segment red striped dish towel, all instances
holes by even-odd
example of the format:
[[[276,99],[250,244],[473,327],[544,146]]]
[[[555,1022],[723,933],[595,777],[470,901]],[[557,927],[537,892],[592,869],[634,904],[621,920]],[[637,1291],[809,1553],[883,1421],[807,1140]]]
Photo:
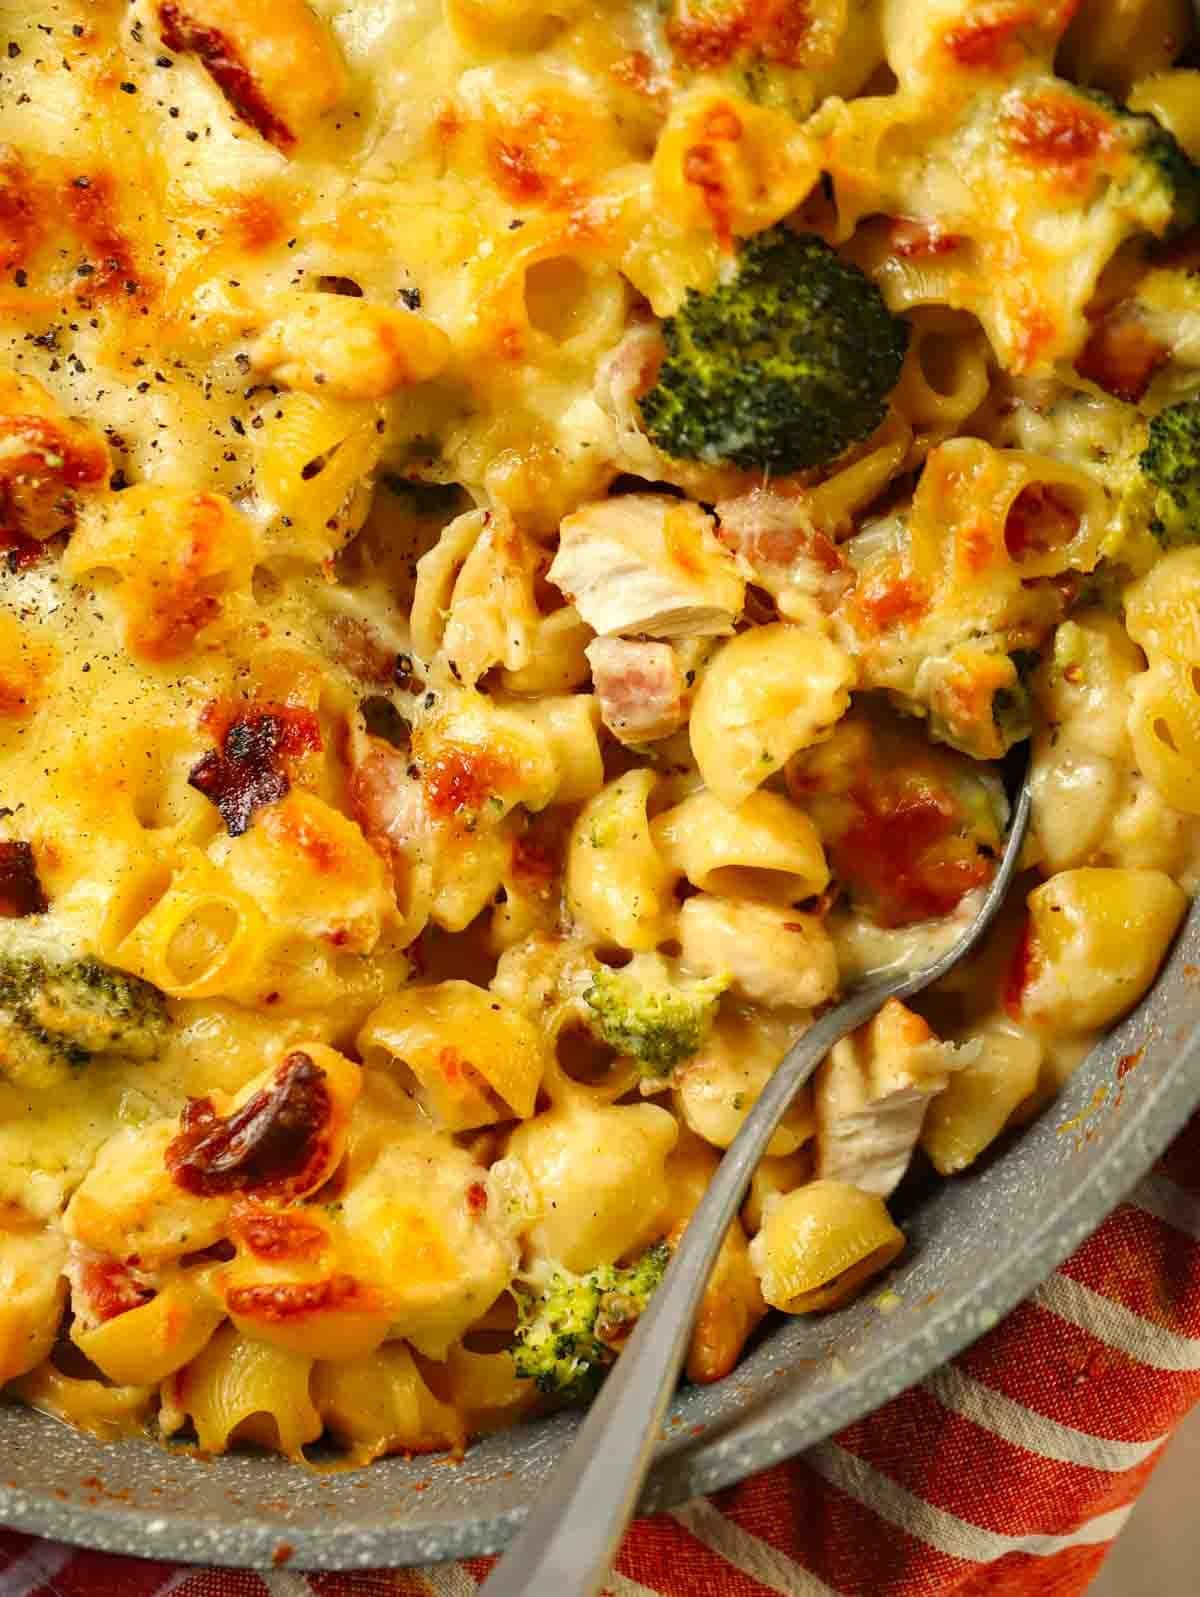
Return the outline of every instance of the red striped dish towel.
[[[1142,1185],[1038,1292],[961,1357],[873,1415],[802,1457],[716,1496],[637,1523],[627,1538],[608,1586],[608,1597],[986,1597],[1074,1597],[1088,1587],[1179,1422],[1200,1395],[1200,1118],[1196,1119]],[[264,1574],[189,1568],[101,1555],[0,1530],[0,1597],[427,1597],[470,1597],[493,1564],[488,1558],[417,1570],[307,1575],[285,1569]]]

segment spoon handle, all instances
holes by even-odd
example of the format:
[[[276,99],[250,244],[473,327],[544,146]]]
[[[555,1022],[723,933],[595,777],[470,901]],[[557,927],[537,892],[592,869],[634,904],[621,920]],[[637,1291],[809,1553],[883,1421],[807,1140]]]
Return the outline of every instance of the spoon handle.
[[[769,1081],[718,1168],[691,1219],[657,1290],[548,1487],[500,1564],[481,1589],[480,1597],[593,1597],[603,1585],[636,1502],[686,1352],[696,1311],[728,1228],[739,1207],[752,1174],[794,1096],[832,1046],[876,1012],[888,993],[876,985],[858,992],[823,1016],[797,1041]]]

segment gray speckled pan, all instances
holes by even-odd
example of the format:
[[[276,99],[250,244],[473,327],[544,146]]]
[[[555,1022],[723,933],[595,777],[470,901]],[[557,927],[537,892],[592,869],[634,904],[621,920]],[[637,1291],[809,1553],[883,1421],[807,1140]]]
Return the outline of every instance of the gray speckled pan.
[[[803,1449],[875,1408],[961,1350],[1046,1277],[1144,1174],[1200,1100],[1200,914],[1197,910],[1153,995],[1081,1068],[1057,1104],[977,1174],[927,1191],[898,1212],[913,1244],[887,1282],[900,1301],[881,1313],[878,1290],[843,1312],[815,1320],[773,1321],[736,1374],[715,1387],[681,1392],[643,1500],[651,1510],[727,1484]],[[124,1553],[214,1564],[339,1568],[415,1564],[495,1550],[507,1541],[568,1443],[575,1421],[568,1415],[492,1438],[473,1448],[461,1467],[430,1460],[390,1460],[363,1471],[314,1476],[269,1456],[238,1456],[203,1461],[144,1442],[102,1445],[22,1408],[0,1413],[0,1523]]]

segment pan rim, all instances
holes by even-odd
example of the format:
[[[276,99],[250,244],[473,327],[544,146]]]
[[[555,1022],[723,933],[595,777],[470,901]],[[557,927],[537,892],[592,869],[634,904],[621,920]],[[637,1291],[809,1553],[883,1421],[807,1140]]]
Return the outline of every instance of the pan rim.
[[[1122,1116],[1109,1147],[1091,1164],[1065,1202],[1036,1217],[1020,1245],[994,1258],[973,1289],[933,1309],[899,1349],[885,1345],[842,1382],[830,1382],[798,1406],[772,1401],[765,1416],[727,1438],[717,1437],[679,1451],[662,1445],[638,1512],[656,1512],[730,1485],[813,1446],[880,1407],[962,1351],[1038,1286],[1139,1182],[1193,1113],[1200,1089],[1200,1019],[1189,1027],[1160,1078]],[[211,1519],[120,1504],[64,1502],[12,1481],[0,1484],[0,1520],[9,1528],[111,1553],[231,1568],[278,1568],[286,1545],[286,1566],[295,1570],[345,1570],[426,1564],[495,1552],[509,1541],[525,1518],[524,1506],[460,1520],[409,1518],[381,1523],[334,1522],[322,1528],[292,1527],[283,1522],[242,1517],[217,1527]],[[1144,1005],[1091,1052],[1078,1074],[1144,1024]],[[561,1415],[541,1424],[560,1430],[563,1445],[576,1424],[574,1416]],[[1175,968],[1165,973],[1154,993],[1176,988]],[[39,1416],[51,1446],[57,1421]],[[158,1443],[137,1441],[117,1445],[159,1451]]]

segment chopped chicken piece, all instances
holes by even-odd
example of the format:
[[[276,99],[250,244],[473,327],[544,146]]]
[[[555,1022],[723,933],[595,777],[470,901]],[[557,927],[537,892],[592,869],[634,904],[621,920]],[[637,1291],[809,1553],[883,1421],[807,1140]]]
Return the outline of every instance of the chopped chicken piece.
[[[728,635],[743,606],[744,586],[733,557],[716,538],[712,518],[696,504],[663,495],[625,495],[590,504],[562,521],[560,546],[548,577],[570,599],[585,621],[600,635],[642,634],[663,638]]]
[[[596,638],[585,651],[605,726],[624,744],[639,744],[665,739],[685,724],[689,710],[685,674],[675,651],[666,642],[637,642],[624,639]]]
[[[892,998],[872,1021],[835,1046],[814,1079],[817,1120],[817,1178],[842,1181],[885,1199],[892,1193],[906,1171],[931,1099],[944,1089],[952,1072],[970,1062],[971,1050],[939,1041],[924,1020]]]
[[[837,986],[837,963],[833,945],[819,917],[790,908],[702,893],[688,899],[679,913],[679,937],[683,964],[703,974],[725,974],[731,978],[731,989],[744,997],[773,1006],[811,1008],[833,996]]]
[[[445,367],[451,345],[439,327],[413,312],[323,293],[297,293],[264,330],[249,352],[254,369],[289,387],[345,400],[380,400],[399,388],[430,380]]]

